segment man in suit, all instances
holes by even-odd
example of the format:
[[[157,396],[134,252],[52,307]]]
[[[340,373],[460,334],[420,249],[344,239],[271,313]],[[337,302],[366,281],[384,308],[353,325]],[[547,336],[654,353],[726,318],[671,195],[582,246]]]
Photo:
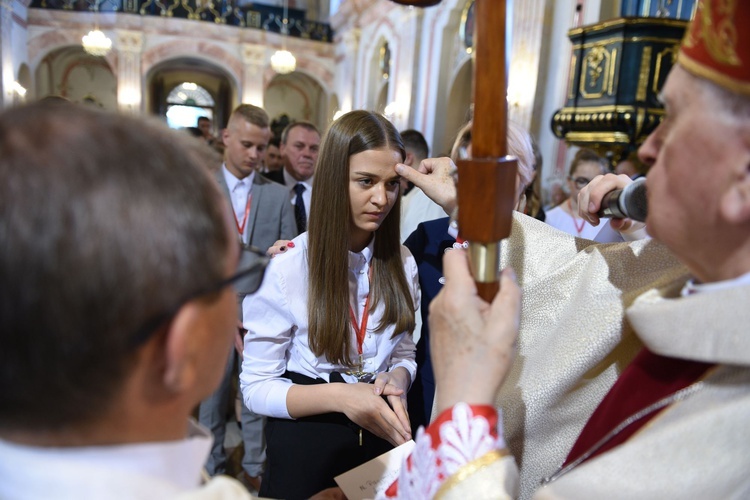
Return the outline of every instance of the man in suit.
[[[321,138],[319,130],[312,123],[304,121],[291,123],[282,132],[280,149],[285,166],[279,170],[266,173],[266,177],[288,187],[288,197],[294,206],[294,213],[298,234],[306,231],[307,223],[307,216],[309,212],[315,165],[317,161]]]
[[[417,187],[402,178],[403,196],[401,210],[401,238],[404,242],[416,228],[419,223],[444,217],[445,213],[439,205],[431,200]],[[406,152],[405,164],[414,168],[418,168],[421,161],[429,157],[429,147],[423,135],[418,130],[411,129],[400,132]],[[406,189],[407,184],[410,188]]]
[[[225,151],[223,167],[216,173],[216,180],[231,206],[236,235],[244,247],[253,246],[265,252],[276,240],[293,238],[297,232],[291,206],[286,200],[286,190],[258,173],[271,135],[268,115],[263,109],[245,103],[234,110],[222,135]],[[214,475],[226,472],[226,457],[224,442],[229,404],[234,400],[231,396],[239,354],[232,349],[223,380],[217,391],[200,405],[199,420],[211,430],[215,437],[213,448],[207,466],[209,474]],[[263,418],[250,412],[243,404],[241,409],[242,431],[244,450],[241,478],[245,484],[254,489],[258,489],[265,459],[265,449],[263,437]],[[240,301],[242,297],[242,290],[238,290]]]
[[[280,149],[280,138],[276,137],[272,137],[268,145],[265,158],[263,172],[265,174],[271,172],[277,171],[282,169],[284,164]]]

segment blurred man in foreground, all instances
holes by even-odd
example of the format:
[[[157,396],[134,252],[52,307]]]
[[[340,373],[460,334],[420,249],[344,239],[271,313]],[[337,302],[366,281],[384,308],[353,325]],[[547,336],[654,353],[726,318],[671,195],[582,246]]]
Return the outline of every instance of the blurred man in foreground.
[[[187,419],[192,410],[219,383],[237,324],[236,299],[229,280],[237,271],[238,247],[219,192],[204,166],[207,146],[151,123],[70,105],[63,114],[55,107],[39,104],[6,112],[0,117],[1,237],[0,334],[1,338],[0,498],[168,498],[197,488],[211,442],[210,434]],[[240,483],[220,477],[205,486],[247,498]],[[252,271],[260,281],[263,261]],[[48,138],[40,145],[36,138],[41,134]]]
[[[198,403],[213,391],[221,379],[237,324],[236,284],[250,293],[259,287],[267,259],[261,255],[246,259],[238,270],[239,244],[220,192],[205,165],[211,153],[206,145],[163,125],[74,105],[41,103],[2,112],[0,121],[0,325],[0,498],[17,500],[47,498],[82,499],[252,498],[239,482],[221,475],[202,485],[202,469],[211,448],[211,434],[188,418]]]

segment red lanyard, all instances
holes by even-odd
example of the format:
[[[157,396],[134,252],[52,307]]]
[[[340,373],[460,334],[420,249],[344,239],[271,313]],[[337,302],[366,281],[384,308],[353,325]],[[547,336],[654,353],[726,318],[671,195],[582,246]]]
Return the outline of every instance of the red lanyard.
[[[578,235],[580,236],[582,231],[584,228],[585,224],[585,220],[581,220],[581,223],[579,228],[578,221],[578,220],[572,212],[572,204],[570,198],[568,198],[568,202],[567,203]]]
[[[243,219],[241,225],[233,209],[232,213],[234,214],[236,225],[241,239],[244,234],[244,232],[248,218],[251,205],[252,194],[249,194],[247,200]]]
[[[369,312],[370,294],[368,293],[364,307],[361,323],[357,326],[356,316],[353,309],[350,304],[350,319],[357,338],[357,344],[358,354],[362,355],[363,351],[363,344],[367,328],[367,325],[369,317]],[[368,273],[368,282],[371,281],[372,267],[370,267]]]

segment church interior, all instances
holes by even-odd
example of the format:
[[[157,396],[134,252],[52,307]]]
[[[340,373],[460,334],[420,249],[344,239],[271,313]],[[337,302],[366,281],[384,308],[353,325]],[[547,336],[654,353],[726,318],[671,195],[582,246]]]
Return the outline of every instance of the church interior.
[[[456,133],[471,115],[474,49],[474,0],[446,0],[425,8],[401,5],[390,0],[220,0],[2,0],[0,97],[3,108],[53,95],[111,110],[161,117],[174,128],[195,127],[197,116],[209,116],[216,136],[235,107],[243,102],[262,106],[277,123],[306,119],[324,130],[338,115],[357,108],[384,113],[399,130],[416,129],[426,137],[432,156],[448,155]],[[509,61],[507,89],[508,117],[532,133],[544,162],[540,176],[544,205],[552,205],[555,191],[565,184],[566,170],[577,146],[593,147],[614,165],[633,151],[660,120],[661,107],[657,97],[695,3],[690,0],[527,0],[508,3]]]

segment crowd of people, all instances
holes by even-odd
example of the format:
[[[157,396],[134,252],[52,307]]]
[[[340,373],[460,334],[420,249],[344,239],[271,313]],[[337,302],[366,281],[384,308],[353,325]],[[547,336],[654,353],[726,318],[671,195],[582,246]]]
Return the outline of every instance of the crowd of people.
[[[415,446],[383,498],[744,498],[750,495],[746,421],[750,414],[750,341],[746,305],[750,299],[750,46],[742,28],[750,23],[750,4],[718,5],[702,1],[662,91],[665,118],[640,148],[637,173],[614,174],[596,152],[580,149],[569,167],[569,199],[543,214],[534,183],[541,160],[527,131],[510,121],[507,148],[518,160],[511,236],[502,244],[500,293],[489,303],[478,296],[465,246],[449,217],[456,209],[456,162],[471,157],[471,122],[458,133],[451,158],[428,158],[429,148],[418,130],[399,131],[381,114],[357,110],[344,114],[323,131],[307,121],[290,122],[275,141],[268,113],[248,103],[235,108],[221,134],[211,135],[211,121],[200,120],[201,141],[149,119],[110,113],[65,102],[40,102],[0,112],[0,385],[0,498],[251,498],[345,498],[334,477],[414,438]],[[647,238],[629,220],[598,217],[604,195],[627,186],[647,166]],[[232,417],[240,423],[244,454],[238,471],[228,465],[224,433]],[[443,211],[435,221],[408,212],[409,207],[426,206],[423,199]],[[710,41],[718,24],[728,34],[720,54]],[[417,224],[407,237],[400,232],[404,219]],[[222,145],[222,162],[216,165],[216,141]]]

